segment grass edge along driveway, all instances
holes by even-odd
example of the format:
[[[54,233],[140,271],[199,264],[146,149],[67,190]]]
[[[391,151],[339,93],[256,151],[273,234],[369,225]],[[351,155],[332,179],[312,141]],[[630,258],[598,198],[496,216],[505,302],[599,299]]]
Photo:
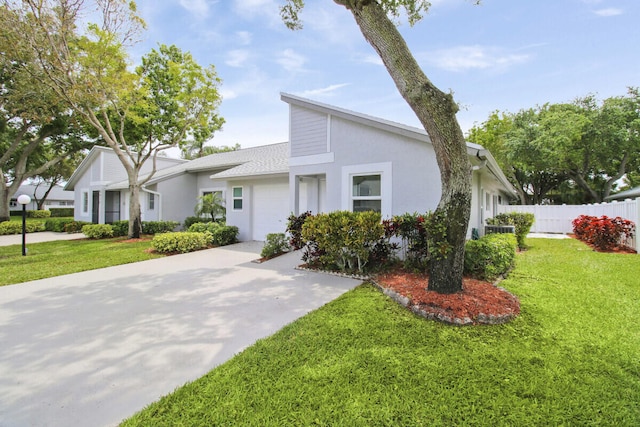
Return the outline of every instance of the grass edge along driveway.
[[[529,426],[565,425],[640,426],[640,330],[636,322],[640,307],[640,262],[636,255],[596,253],[577,240],[528,239],[531,249],[518,255],[516,270],[501,285],[521,297],[522,315],[509,324],[497,326],[455,327],[425,320],[406,311],[367,283],[264,339],[201,378],[182,387],[124,422],[125,426],[168,426],[233,425],[266,426],[296,425],[393,426],[400,425],[427,426],[480,425]]]
[[[84,239],[63,241],[55,241],[29,244],[27,256],[21,256],[21,245],[0,246],[0,286],[14,284],[95,269],[147,260],[164,256],[162,255],[145,251],[151,247],[150,240],[145,240],[134,242],[127,242],[125,237],[97,240]]]

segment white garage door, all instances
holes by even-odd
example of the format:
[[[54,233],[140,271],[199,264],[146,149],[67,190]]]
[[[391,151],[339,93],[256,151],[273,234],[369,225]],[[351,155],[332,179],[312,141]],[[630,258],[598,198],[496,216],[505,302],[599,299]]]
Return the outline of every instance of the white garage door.
[[[253,188],[253,209],[252,213],[253,219],[253,240],[264,241],[268,233],[286,232],[287,218],[290,214],[289,201],[289,193],[288,182],[283,183],[274,183],[262,185],[255,185]]]

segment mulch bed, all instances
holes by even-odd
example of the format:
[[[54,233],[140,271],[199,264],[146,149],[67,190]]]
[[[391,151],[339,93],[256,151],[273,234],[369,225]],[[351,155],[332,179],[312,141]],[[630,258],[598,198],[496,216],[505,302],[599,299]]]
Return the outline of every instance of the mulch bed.
[[[505,323],[520,315],[520,303],[517,297],[502,288],[490,283],[469,278],[463,278],[463,291],[452,294],[441,294],[427,290],[428,276],[424,274],[417,274],[398,270],[393,272],[381,274],[375,277],[374,283],[386,294],[415,313],[430,319],[456,325],[499,324]]]

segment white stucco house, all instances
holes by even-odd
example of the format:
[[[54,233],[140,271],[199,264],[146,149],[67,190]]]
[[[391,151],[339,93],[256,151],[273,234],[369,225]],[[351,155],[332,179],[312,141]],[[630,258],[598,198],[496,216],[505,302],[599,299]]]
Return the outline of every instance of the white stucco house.
[[[49,186],[45,184],[40,185],[28,184],[22,184],[19,188],[10,201],[10,211],[22,211],[22,206],[16,201],[20,195],[27,195],[31,198],[31,202],[26,207],[27,210],[37,210],[37,204],[36,199],[42,199]],[[50,191],[45,201],[43,208],[48,211],[51,208],[74,207],[74,193],[71,191],[65,191],[61,185],[55,185]]]
[[[210,192],[219,192],[226,202],[227,223],[239,227],[239,240],[264,240],[267,233],[284,232],[288,215],[309,210],[315,213],[339,210],[377,210],[385,217],[410,212],[424,212],[435,209],[441,194],[440,177],[434,150],[424,130],[377,118],[288,94],[281,94],[281,99],[289,105],[289,142],[262,146],[215,154],[191,161],[165,159],[154,176],[145,186],[141,194],[142,220],[172,220],[181,222],[188,216],[192,216],[198,197]],[[127,219],[128,187],[124,171],[114,153],[109,149],[94,147],[72,176],[65,189],[75,192],[75,219],[102,223],[118,219]],[[481,146],[467,143],[467,152],[473,165],[472,210],[468,236],[473,228],[483,231],[484,220],[497,213],[498,205],[505,204],[517,195],[491,154]]]

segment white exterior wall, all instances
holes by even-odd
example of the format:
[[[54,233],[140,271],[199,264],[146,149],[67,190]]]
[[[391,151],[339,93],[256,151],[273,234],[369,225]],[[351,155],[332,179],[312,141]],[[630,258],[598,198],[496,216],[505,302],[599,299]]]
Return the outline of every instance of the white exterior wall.
[[[168,221],[176,221],[182,224],[187,217],[194,215],[194,210],[196,202],[196,196],[195,187],[196,179],[194,175],[188,174],[184,174],[156,183],[157,190],[160,194],[161,219]]]
[[[243,241],[247,241],[257,239],[261,240],[262,236],[255,236],[254,224],[256,220],[255,215],[268,215],[266,212],[256,211],[254,204],[254,186],[260,186],[271,185],[279,187],[284,186],[288,187],[288,177],[283,176],[281,177],[268,177],[257,179],[234,180],[228,181],[226,189],[227,223],[229,225],[237,226],[239,230],[238,240]],[[284,232],[286,228],[286,218],[290,212],[287,198],[285,193],[285,198],[280,205],[282,209],[277,216],[268,218],[273,224],[273,228],[267,231],[273,233],[280,232]],[[242,187],[243,197],[243,205],[242,210],[233,210],[233,187]]]

